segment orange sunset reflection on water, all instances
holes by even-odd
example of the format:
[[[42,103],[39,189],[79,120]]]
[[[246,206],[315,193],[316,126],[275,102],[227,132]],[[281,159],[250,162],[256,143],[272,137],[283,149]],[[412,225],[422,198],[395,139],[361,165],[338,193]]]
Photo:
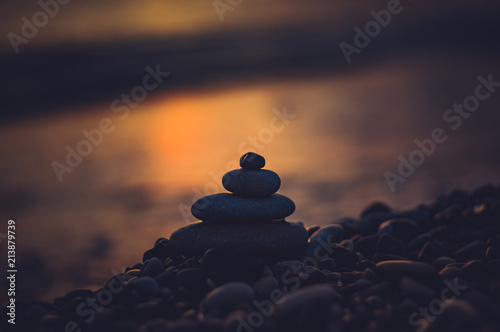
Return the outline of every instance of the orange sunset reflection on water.
[[[268,96],[259,91],[237,91],[225,96],[218,93],[198,96],[180,95],[157,102],[148,113],[138,115],[147,118],[147,124],[148,132],[144,139],[150,155],[153,172],[157,175],[156,179],[177,185],[182,188],[188,185],[196,186],[207,180],[204,175],[210,170],[215,170],[226,164],[226,160],[232,158],[231,146],[235,143],[234,139],[239,137],[244,138],[246,134],[259,127],[266,121],[266,115],[260,111],[267,108]],[[164,172],[173,168],[174,173]],[[240,115],[245,113],[244,118]]]

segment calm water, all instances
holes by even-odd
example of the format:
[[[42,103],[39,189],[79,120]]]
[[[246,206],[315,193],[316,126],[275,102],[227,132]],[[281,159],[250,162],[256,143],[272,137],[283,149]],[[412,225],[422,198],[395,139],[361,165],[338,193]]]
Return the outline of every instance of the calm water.
[[[486,182],[499,182],[497,146],[500,141],[497,129],[499,96],[492,96],[455,132],[442,119],[442,113],[453,103],[473,92],[478,74],[488,73],[487,64],[450,73],[431,62],[422,67],[414,58],[345,76],[333,76],[213,89],[176,91],[150,96],[123,121],[111,111],[108,104],[98,105],[64,115],[2,126],[0,148],[4,157],[0,166],[1,194],[8,205],[2,207],[2,217],[16,219],[18,227],[19,278],[27,298],[50,299],[76,287],[98,287],[115,272],[140,261],[144,251],[150,248],[158,237],[169,237],[172,231],[195,219],[186,212],[198,196],[223,191],[220,179],[238,160],[242,152],[254,151],[266,156],[266,168],[276,171],[282,179],[281,193],[294,199],[297,210],[289,219],[302,221],[307,225],[324,225],[342,216],[357,216],[363,207],[376,200],[384,201],[396,209],[410,208],[422,202],[426,203],[458,186],[470,190]],[[427,138],[435,127],[442,127],[449,135],[448,141],[440,145],[435,150],[405,183],[398,184],[393,194],[382,176],[386,170],[396,172],[398,155],[408,156],[415,147],[414,140]],[[81,164],[59,182],[51,167],[53,161],[64,162],[66,145],[74,147],[83,139],[82,130],[95,128],[107,116],[116,126]],[[445,83],[457,94],[436,94],[434,88]],[[285,123],[273,120],[283,109],[294,116]]]

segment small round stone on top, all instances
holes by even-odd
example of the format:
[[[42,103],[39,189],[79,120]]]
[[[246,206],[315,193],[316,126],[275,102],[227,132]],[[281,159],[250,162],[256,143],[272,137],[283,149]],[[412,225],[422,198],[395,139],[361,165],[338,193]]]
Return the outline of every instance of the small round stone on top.
[[[254,170],[259,169],[265,166],[265,159],[261,155],[251,152],[249,152],[245,154],[240,158],[240,166],[245,169],[250,169]]]

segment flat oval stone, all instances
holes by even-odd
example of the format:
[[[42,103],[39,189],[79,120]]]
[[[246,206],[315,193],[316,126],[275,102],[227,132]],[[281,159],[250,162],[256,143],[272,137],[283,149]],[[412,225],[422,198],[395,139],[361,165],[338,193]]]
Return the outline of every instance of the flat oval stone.
[[[194,216],[199,219],[205,221],[236,223],[243,222],[253,222],[277,220],[283,219],[292,214],[295,210],[295,205],[292,200],[285,196],[277,194],[264,198],[252,198],[240,197],[233,194],[219,193],[201,198],[192,205],[191,211]]]
[[[243,254],[256,256],[265,260],[272,259],[284,259],[296,257],[305,247],[307,243],[307,231],[301,224],[283,221],[277,221],[275,222],[268,222],[241,224],[223,224],[199,222],[194,223],[179,229],[172,234],[170,239],[172,247],[181,254],[186,256],[201,255],[211,248],[218,248],[232,250]]]
[[[249,152],[245,154],[240,158],[240,166],[245,169],[259,169],[265,166],[265,158],[258,154],[251,152]]]
[[[204,312],[210,312],[215,311],[224,312],[228,312],[235,309],[239,305],[243,303],[251,303],[255,298],[254,290],[248,284],[240,282],[230,282],[215,289],[208,293],[201,305]]]
[[[226,173],[222,179],[222,183],[225,189],[237,195],[248,197],[267,197],[277,192],[281,184],[281,181],[278,175],[272,171],[263,169],[259,170],[237,169]]]

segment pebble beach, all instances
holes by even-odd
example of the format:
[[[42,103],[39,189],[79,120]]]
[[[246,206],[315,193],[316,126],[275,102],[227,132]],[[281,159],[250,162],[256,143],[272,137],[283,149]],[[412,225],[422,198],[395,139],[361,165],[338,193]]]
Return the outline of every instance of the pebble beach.
[[[99,290],[77,289],[49,302],[16,303],[17,327],[20,331],[124,331],[136,332],[189,331],[239,332],[244,331],[371,331],[474,331],[491,332],[500,330],[500,237],[498,221],[500,216],[500,185],[485,185],[470,193],[458,190],[437,198],[433,203],[405,211],[394,211],[387,205],[376,202],[365,208],[357,218],[343,218],[323,227],[313,226],[305,228],[301,222],[289,222],[285,220],[296,209],[292,199],[274,193],[280,188],[280,178],[276,173],[264,169],[264,157],[249,153],[240,159],[241,169],[228,172],[223,180],[224,188],[231,192],[217,194],[193,204],[192,213],[202,220],[177,230],[169,239],[160,237],[143,256],[143,260],[111,278]],[[0,329],[8,331],[10,326],[4,321]],[[2,307],[4,317],[8,312],[8,307]]]

